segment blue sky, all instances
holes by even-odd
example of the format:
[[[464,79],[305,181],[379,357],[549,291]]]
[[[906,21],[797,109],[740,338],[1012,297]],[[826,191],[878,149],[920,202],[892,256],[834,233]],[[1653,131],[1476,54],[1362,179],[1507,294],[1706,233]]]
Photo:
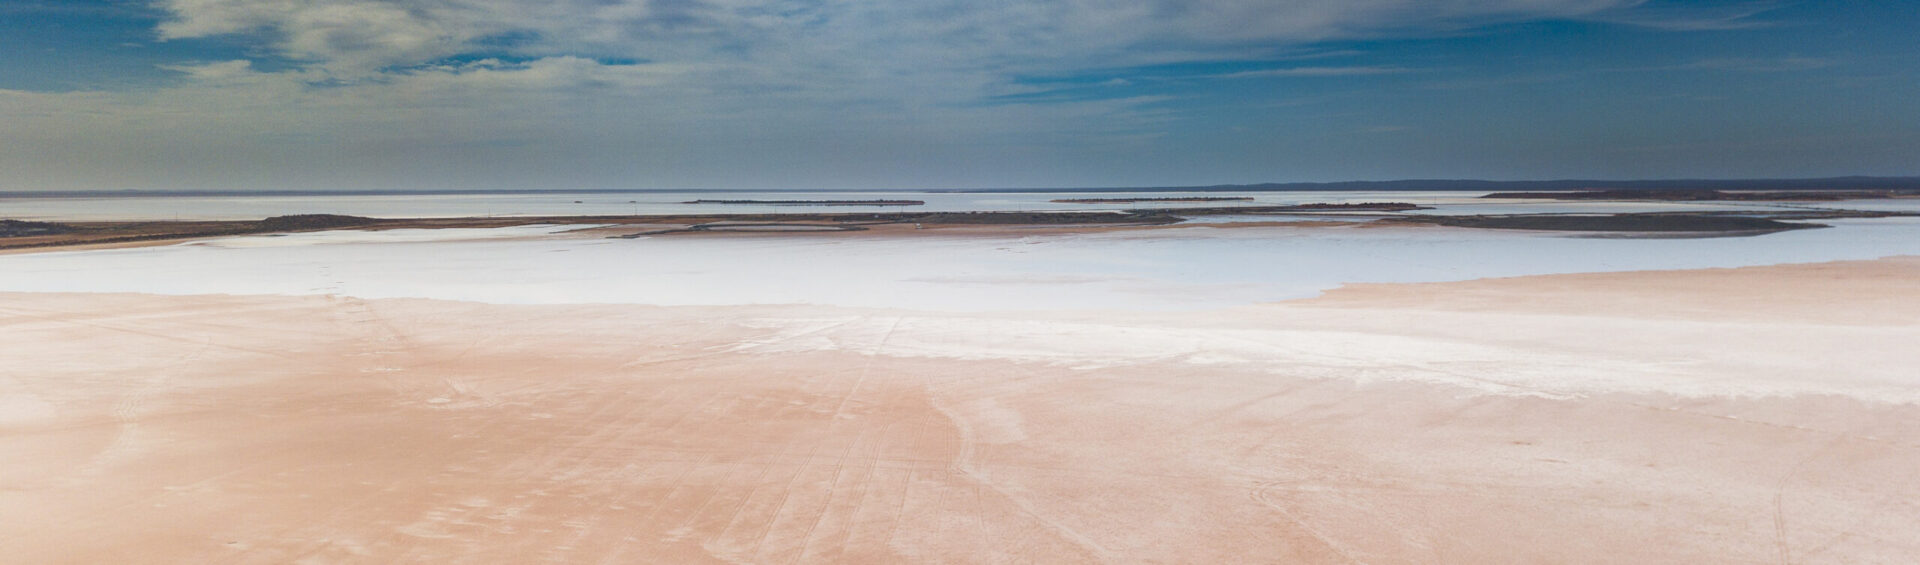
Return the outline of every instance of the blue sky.
[[[1906,2],[1543,0],[1083,0],[1044,2],[825,0],[75,0],[0,1],[0,190],[149,189],[865,188],[1149,186],[1405,178],[1715,178],[1920,174],[1920,7]]]

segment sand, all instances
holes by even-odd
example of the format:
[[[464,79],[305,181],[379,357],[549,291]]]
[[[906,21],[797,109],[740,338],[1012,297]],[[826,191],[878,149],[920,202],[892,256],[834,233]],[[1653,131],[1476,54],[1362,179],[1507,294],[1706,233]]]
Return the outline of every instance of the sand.
[[[820,307],[513,306],[411,299],[365,300],[341,297],[0,293],[0,554],[10,563],[881,563],[885,562],[1674,563],[1912,563],[1920,554],[1920,347],[1920,259],[1811,265],[1539,277],[1345,288],[1320,299],[1210,311],[981,314]]]

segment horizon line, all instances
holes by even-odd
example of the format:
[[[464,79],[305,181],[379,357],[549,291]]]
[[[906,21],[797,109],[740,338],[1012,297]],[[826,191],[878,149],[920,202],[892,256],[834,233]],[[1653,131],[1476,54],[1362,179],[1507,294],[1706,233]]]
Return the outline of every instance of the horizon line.
[[[1740,189],[1734,185],[1761,185],[1750,190],[1809,190],[1920,189],[1920,175],[1906,176],[1849,175],[1822,177],[1742,178],[1589,179],[1496,180],[1421,178],[1381,180],[1305,181],[1235,184],[1142,186],[882,188],[831,188],[809,187],[771,188],[582,188],[560,189],[128,189],[0,190],[0,198],[152,196],[349,196],[505,194],[585,194],[801,192],[1010,193],[1079,192],[1198,192],[1221,191],[1262,192],[1319,190],[1328,191],[1442,191],[1528,188],[1542,190],[1614,189],[1625,188],[1657,190],[1699,189]]]

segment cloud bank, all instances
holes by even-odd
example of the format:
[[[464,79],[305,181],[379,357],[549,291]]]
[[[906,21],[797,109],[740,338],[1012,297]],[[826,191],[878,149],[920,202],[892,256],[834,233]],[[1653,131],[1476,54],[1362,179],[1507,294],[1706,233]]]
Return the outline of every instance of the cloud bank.
[[[158,41],[218,41],[248,45],[250,58],[167,65],[177,80],[160,88],[70,93],[0,91],[0,134],[23,142],[3,158],[15,171],[13,188],[407,188],[1077,184],[1072,179],[1111,156],[1150,146],[1178,116],[1166,94],[1022,97],[1045,89],[1024,78],[1157,65],[1289,60],[1308,44],[1387,37],[1443,36],[1492,25],[1548,20],[1635,21],[1634,25],[1739,25],[1745,14],[1648,20],[1638,15],[1642,0],[1064,0],[1031,2],[816,0],[159,0]],[[1421,70],[1393,64],[1336,63],[1233,70],[1196,77],[1273,79],[1414,74]],[[1103,83],[1118,90],[1132,81],[1114,78]]]
[[[677,57],[731,50],[749,59],[779,52],[807,55],[902,54],[924,57],[913,62],[956,66],[1027,61],[1108,59],[1124,64],[1132,47],[1147,46],[1198,51],[1478,24],[1490,21],[1591,16],[1639,4],[1629,0],[1270,0],[1156,1],[1088,0],[1012,3],[936,0],[909,3],[869,0],[771,1],[729,0],[267,0],[162,0],[158,5],[173,17],[160,26],[161,37],[177,39],[234,34],[262,34],[283,55],[347,71],[424,62],[477,50],[505,50],[525,54],[582,53]],[[854,54],[850,49],[891,48]],[[1153,59],[1152,50],[1130,52]]]

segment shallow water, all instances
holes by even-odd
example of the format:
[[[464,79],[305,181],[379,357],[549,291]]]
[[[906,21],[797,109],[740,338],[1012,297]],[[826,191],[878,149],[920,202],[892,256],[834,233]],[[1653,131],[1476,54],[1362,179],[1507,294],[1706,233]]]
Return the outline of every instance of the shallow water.
[[[1195,309],[1307,297],[1348,282],[1422,282],[1555,273],[1723,267],[1920,255],[1920,218],[1839,220],[1835,227],[1738,238],[1674,239],[1596,238],[1532,232],[1441,228],[1189,228],[1068,235],[891,238],[862,235],[655,237],[636,239],[498,239],[564,231],[578,226],[523,227],[506,230],[441,230],[349,231],[226,238],[159,247],[0,256],[0,291],[138,292],[168,294],[340,294],[371,298],[416,297],[503,303],[630,303],[672,305],[786,304],[799,303],[950,310],[1123,309]]]

